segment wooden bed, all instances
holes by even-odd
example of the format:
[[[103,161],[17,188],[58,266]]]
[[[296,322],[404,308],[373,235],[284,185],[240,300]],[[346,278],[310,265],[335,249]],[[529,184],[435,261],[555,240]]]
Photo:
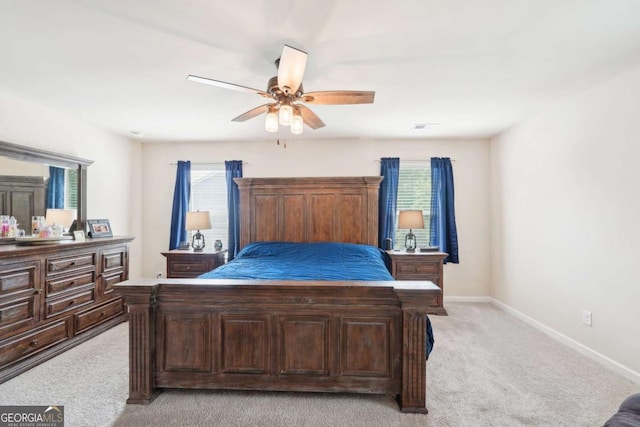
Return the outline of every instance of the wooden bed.
[[[130,344],[130,386],[128,403],[150,403],[163,388],[195,388],[374,393],[396,395],[401,411],[426,413],[426,312],[428,304],[442,292],[432,282],[410,281],[250,281],[246,280],[158,279],[122,282],[114,287],[124,296],[129,312]],[[251,242],[274,240],[296,242],[331,241],[377,245],[379,177],[350,177],[342,178],[236,178],[240,191],[241,247]]]

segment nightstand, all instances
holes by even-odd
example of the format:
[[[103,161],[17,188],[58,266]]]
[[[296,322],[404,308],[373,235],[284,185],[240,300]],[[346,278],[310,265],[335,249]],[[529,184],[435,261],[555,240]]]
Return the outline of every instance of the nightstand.
[[[389,250],[385,252],[391,260],[390,266],[392,276],[397,280],[427,280],[436,284],[443,292],[435,298],[432,304],[430,304],[427,312],[430,314],[447,315],[447,313],[443,306],[443,297],[444,293],[443,284],[443,261],[447,254],[442,252],[419,252],[411,253],[403,251],[397,251]]]
[[[187,250],[180,250],[176,249],[161,253],[166,257],[166,272],[167,278],[194,278],[202,274],[212,270],[225,263],[225,257],[228,250],[212,251],[202,251],[196,252],[191,249]]]

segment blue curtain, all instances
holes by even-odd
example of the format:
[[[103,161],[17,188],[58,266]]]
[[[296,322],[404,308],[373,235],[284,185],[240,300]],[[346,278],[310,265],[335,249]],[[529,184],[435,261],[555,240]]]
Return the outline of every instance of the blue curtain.
[[[453,172],[450,158],[431,158],[432,195],[431,202],[430,246],[438,246],[441,251],[449,254],[443,261],[445,262],[459,263],[458,250],[458,240],[454,204],[454,189]]]
[[[236,160],[231,161],[225,161],[226,180],[227,188],[228,216],[228,260],[232,260],[239,250],[240,230],[240,219],[239,215],[240,203],[240,198],[238,186],[232,179],[242,177],[242,161]]]
[[[392,238],[392,248],[395,243],[395,232],[398,186],[400,158],[381,158],[381,170],[380,175],[383,176],[379,191],[379,239],[378,246],[384,249],[385,239]]]
[[[190,161],[178,161],[174,193],[169,248],[170,250],[178,248],[181,242],[187,242],[186,218],[186,214],[189,208],[191,185],[191,165]]]
[[[46,200],[47,198],[46,209],[64,209],[64,198],[65,176],[65,170],[61,168],[50,166],[49,169],[49,177]]]

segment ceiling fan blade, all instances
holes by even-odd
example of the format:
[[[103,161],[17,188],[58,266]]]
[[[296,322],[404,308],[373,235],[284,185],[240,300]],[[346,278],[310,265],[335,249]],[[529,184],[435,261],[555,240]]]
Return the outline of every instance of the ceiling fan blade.
[[[232,90],[255,94],[268,98],[273,98],[269,93],[259,90],[243,86],[221,81],[211,79],[193,75],[188,75],[187,80],[199,83],[201,83]]]
[[[270,106],[275,106],[275,103],[268,103],[270,104],[265,104],[250,110],[231,120],[237,122],[243,122],[247,120],[251,119],[259,115],[268,111]]]
[[[278,69],[278,86],[285,95],[295,94],[300,86],[302,81],[306,65],[307,57],[307,53],[295,48],[285,45],[283,49],[282,54],[279,60]]]
[[[308,92],[301,96],[300,100],[304,102],[319,105],[357,104],[365,104],[374,102],[375,95],[375,91],[320,91],[318,92]]]
[[[303,105],[297,104],[295,107],[299,109],[304,123],[313,129],[317,129],[325,126],[321,119],[311,110],[307,107]]]

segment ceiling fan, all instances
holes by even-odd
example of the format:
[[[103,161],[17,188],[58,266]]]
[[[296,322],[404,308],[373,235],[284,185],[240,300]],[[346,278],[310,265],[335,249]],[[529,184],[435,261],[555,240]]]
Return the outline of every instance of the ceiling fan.
[[[301,135],[304,123],[313,129],[317,129],[325,126],[321,119],[310,109],[303,104],[329,105],[348,104],[365,104],[374,102],[375,92],[371,91],[330,91],[304,92],[302,82],[307,60],[307,53],[298,49],[285,45],[280,58],[276,59],[277,75],[269,79],[266,91],[251,88],[235,84],[193,75],[188,75],[186,80],[238,91],[257,94],[272,101],[252,109],[233,119],[236,122],[243,122],[266,112],[265,129],[269,132],[276,132],[279,124],[285,126],[290,126],[291,133]]]

